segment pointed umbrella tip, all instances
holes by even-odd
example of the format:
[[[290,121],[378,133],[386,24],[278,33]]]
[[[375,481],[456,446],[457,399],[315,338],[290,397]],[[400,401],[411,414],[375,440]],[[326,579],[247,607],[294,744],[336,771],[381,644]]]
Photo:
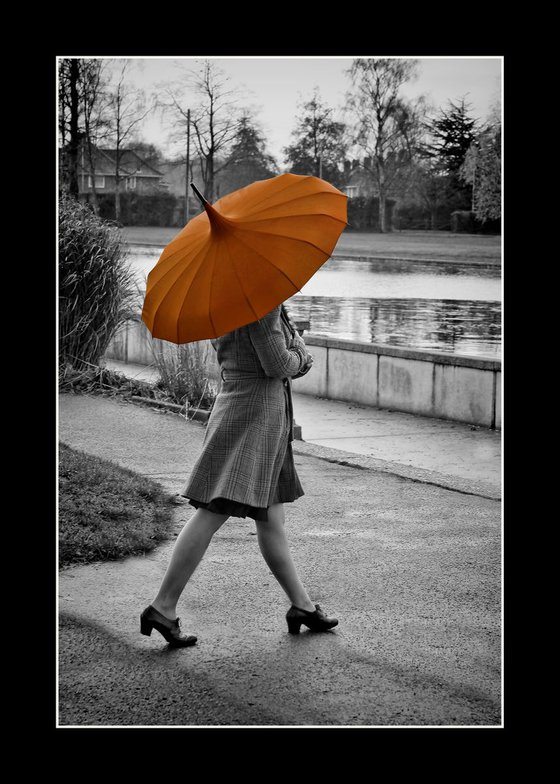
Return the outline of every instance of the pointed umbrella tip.
[[[192,181],[191,181],[190,185],[196,195],[203,206],[207,203],[207,201],[197,188]]]
[[[228,225],[229,223],[200,192],[191,181],[191,186],[198,198],[203,208],[206,212],[210,221],[211,226],[215,230],[219,229],[225,225]]]

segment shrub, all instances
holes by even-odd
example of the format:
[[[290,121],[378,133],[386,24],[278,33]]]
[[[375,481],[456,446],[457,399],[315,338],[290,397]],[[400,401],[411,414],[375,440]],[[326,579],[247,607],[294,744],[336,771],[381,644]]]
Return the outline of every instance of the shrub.
[[[133,273],[126,262],[125,246],[118,229],[94,215],[90,208],[67,194],[61,193],[59,205],[59,360],[61,364],[69,364],[79,367],[85,364],[98,364],[115,332],[128,316],[136,294],[136,287]]]
[[[458,233],[474,233],[475,229],[475,216],[473,212],[469,210],[457,210],[451,213],[451,231]]]

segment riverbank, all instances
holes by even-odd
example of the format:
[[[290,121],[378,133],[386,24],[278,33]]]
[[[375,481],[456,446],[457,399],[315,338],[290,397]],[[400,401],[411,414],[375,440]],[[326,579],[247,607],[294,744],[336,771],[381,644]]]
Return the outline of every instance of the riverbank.
[[[426,263],[431,262],[454,263],[481,265],[501,265],[501,237],[493,235],[465,234],[456,234],[451,232],[405,231],[382,234],[370,232],[353,232],[345,231],[341,237],[332,256],[351,258],[407,260]],[[132,226],[123,228],[123,234],[128,244],[164,247],[182,230],[177,227],[146,227]]]

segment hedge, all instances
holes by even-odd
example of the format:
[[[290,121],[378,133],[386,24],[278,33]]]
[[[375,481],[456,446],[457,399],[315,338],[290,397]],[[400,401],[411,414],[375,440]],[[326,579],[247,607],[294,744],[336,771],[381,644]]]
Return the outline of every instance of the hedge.
[[[120,203],[121,209],[120,224],[124,226],[152,226],[171,227],[184,225],[184,197],[178,197],[170,193],[152,194],[137,194],[126,191],[120,194]],[[102,219],[115,220],[115,194],[98,194],[97,198],[99,209],[99,215]],[[89,193],[85,200],[91,204],[91,197]]]
[[[393,224],[396,230],[429,230],[433,229],[442,230],[450,230],[450,210],[448,206],[442,206],[437,209],[432,224],[432,216],[430,211],[422,205],[416,203],[409,202],[400,204],[394,209]]]
[[[432,224],[432,216],[429,210],[420,204],[409,202],[399,204],[394,211],[393,223],[395,230],[445,230],[457,233],[478,233],[499,234],[501,230],[500,221],[487,221],[483,223],[475,217],[474,213],[469,210],[457,209],[448,204],[444,204],[437,208],[434,221]]]
[[[348,230],[365,231],[379,231],[379,201],[377,197],[354,197],[348,199],[347,205],[348,223]],[[392,230],[393,214],[393,209],[396,203],[394,199],[387,199],[386,203],[387,215],[387,231]]]
[[[501,224],[500,220],[488,220],[484,222],[480,220],[476,217],[474,212],[465,210],[457,210],[451,213],[451,231],[458,233],[476,233],[499,234],[501,231]]]
[[[184,197],[167,194],[140,195],[128,192],[123,192],[120,197],[121,207],[120,223],[124,226],[161,226],[172,227],[184,225]],[[378,199],[374,197],[357,197],[348,199],[348,230],[379,231]],[[97,194],[100,218],[114,220],[115,214],[115,194]],[[387,198],[387,219],[389,231],[392,225],[392,216],[395,200]],[[91,197],[88,193],[86,200],[91,204]]]

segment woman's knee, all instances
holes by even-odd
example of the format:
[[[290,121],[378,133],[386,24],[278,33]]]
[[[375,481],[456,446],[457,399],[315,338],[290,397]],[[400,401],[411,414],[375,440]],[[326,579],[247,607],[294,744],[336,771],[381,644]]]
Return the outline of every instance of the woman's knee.
[[[285,522],[284,507],[283,503],[275,504],[268,507],[267,514],[268,519],[266,521],[262,520],[255,520],[257,530],[269,530],[277,526],[283,526]]]
[[[230,515],[216,513],[200,507],[195,514],[200,524],[210,527],[215,533],[226,522]]]
[[[269,519],[270,519],[284,523],[285,520],[284,505],[283,503],[278,503],[272,505],[268,507],[268,515]]]

